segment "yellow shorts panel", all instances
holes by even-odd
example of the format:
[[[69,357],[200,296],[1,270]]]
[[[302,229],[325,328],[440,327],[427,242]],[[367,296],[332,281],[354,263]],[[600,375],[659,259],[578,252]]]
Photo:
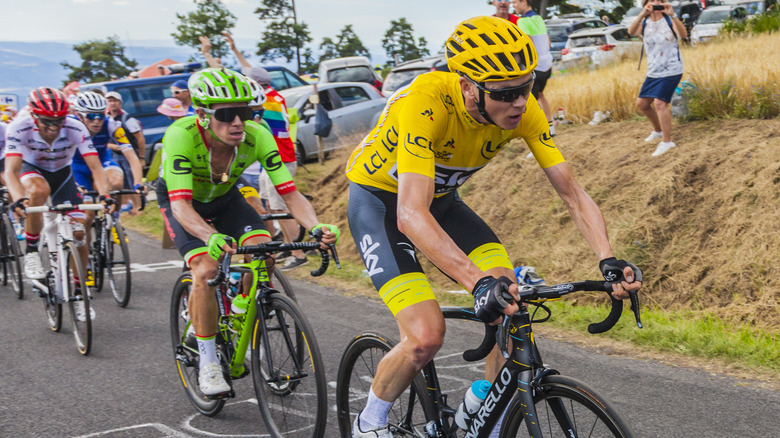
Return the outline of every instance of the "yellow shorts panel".
[[[380,296],[391,311],[394,316],[400,311],[409,306],[423,301],[436,299],[428,281],[424,274],[419,272],[413,272],[398,276],[385,283],[379,291]]]
[[[511,261],[505,248],[500,243],[488,243],[478,247],[467,256],[484,272],[490,269],[500,267],[506,268],[512,270],[513,268]]]

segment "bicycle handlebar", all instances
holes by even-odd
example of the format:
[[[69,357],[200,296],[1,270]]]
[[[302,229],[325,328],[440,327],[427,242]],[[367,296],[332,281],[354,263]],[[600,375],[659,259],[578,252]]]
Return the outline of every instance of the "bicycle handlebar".
[[[588,332],[592,334],[602,333],[608,331],[617,323],[621,316],[623,307],[623,301],[616,299],[611,295],[613,283],[601,281],[582,281],[546,286],[538,286],[524,285],[519,287],[520,303],[526,303],[533,304],[533,301],[543,299],[554,299],[570,293],[581,291],[602,291],[607,293],[611,300],[611,307],[609,315],[602,321],[588,325]],[[499,326],[491,326],[485,322],[485,335],[480,345],[476,349],[466,350],[463,354],[464,360],[472,362],[484,359],[490,352],[494,345],[498,344],[504,355],[508,358],[507,348],[511,318],[504,317],[503,323]],[[638,328],[642,328],[637,291],[628,291],[631,302],[631,308],[635,316]],[[511,295],[506,293],[502,296],[509,302],[515,301]]]
[[[320,249],[320,242],[298,242],[286,243],[278,241],[271,241],[255,245],[245,246],[237,248],[236,254],[269,254],[285,251],[311,249],[319,249],[322,260],[318,269],[310,271],[311,276],[319,276],[325,273],[330,263],[331,253],[334,261],[340,270],[340,263],[334,245],[330,244],[328,249]],[[224,281],[228,274],[232,254],[226,253],[224,258],[220,264],[220,268],[217,276],[213,279],[207,280],[208,285],[213,287]]]
[[[45,205],[43,206],[33,206],[27,207],[23,210],[27,213],[57,212],[61,213],[78,210],[94,210],[96,211],[104,209],[104,206],[100,204],[80,204],[76,205],[68,204],[58,204],[60,205],[52,206]]]
[[[138,211],[143,211],[145,208],[147,202],[146,197],[146,192],[144,191],[139,192],[131,189],[118,189],[109,191],[109,196],[113,197],[119,195],[141,195],[141,204]],[[99,195],[99,193],[93,190],[84,192],[84,194],[90,196],[95,197]]]
[[[260,216],[263,221],[274,220],[279,220],[294,219],[293,215],[290,213],[267,213],[269,214],[264,214],[260,215]]]

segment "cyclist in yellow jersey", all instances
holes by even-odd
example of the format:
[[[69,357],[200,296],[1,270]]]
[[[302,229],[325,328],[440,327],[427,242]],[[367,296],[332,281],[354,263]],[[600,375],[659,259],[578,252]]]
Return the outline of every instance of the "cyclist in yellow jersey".
[[[496,235],[458,196],[457,188],[495,157],[510,140],[522,137],[570,212],[577,227],[599,260],[599,268],[608,281],[621,281],[614,286],[613,297],[627,299],[627,291],[641,288],[641,271],[630,263],[613,257],[602,212],[575,180],[570,168],[550,137],[546,117],[531,93],[538,56],[530,38],[509,21],[494,17],[476,17],[460,23],[445,44],[450,73],[434,72],[423,74],[391,96],[377,125],[350,156],[345,172],[350,181],[348,211],[350,229],[375,287],[398,321],[401,341],[379,363],[366,406],[353,422],[353,437],[392,437],[387,425],[387,414],[394,400],[409,386],[414,377],[442,346],[445,330],[445,321],[415,254],[418,249],[440,269],[474,295],[476,315],[487,322],[498,323],[503,314],[511,315],[519,309],[500,296],[505,291],[518,298],[512,263]],[[499,352],[494,350],[487,360],[485,378],[492,380],[502,364]]]

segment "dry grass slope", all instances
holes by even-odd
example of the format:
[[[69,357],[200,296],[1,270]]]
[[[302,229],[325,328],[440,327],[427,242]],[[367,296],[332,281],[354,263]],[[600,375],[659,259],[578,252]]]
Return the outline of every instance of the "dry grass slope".
[[[625,122],[565,127],[555,139],[579,181],[604,211],[615,255],[635,261],[645,271],[644,303],[664,308],[686,309],[746,323],[775,332],[780,328],[780,273],[775,260],[780,256],[780,235],[777,224],[780,217],[780,120],[727,120],[686,124],[676,128],[675,140],[679,146],[658,159],[649,157],[655,146],[642,141],[649,131],[647,122]],[[595,258],[574,226],[566,208],[554,192],[535,161],[524,159],[527,150],[522,140],[511,144],[460,190],[465,201],[493,227],[507,247],[515,265],[532,264],[551,282],[598,277]],[[344,232],[339,254],[356,262],[360,262],[345,220],[348,183],[342,172],[348,151],[344,150],[328,162],[326,176],[309,187],[321,218],[336,222]],[[430,265],[426,267],[438,290],[453,289],[453,284]]]

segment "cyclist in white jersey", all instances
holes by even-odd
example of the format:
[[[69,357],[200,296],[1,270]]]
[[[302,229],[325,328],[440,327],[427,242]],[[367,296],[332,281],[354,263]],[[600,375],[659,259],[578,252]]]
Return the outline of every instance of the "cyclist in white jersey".
[[[7,129],[6,156],[4,175],[11,197],[15,200],[13,207],[16,213],[25,218],[25,237],[27,241],[25,260],[25,275],[32,279],[42,279],[45,275],[38,252],[38,243],[42,226],[42,215],[38,213],[25,216],[23,207],[44,205],[50,196],[53,205],[68,203],[75,205],[82,201],[72,173],[71,165],[74,154],[78,150],[91,170],[96,188],[103,203],[110,204],[108,196],[108,181],[87,129],[80,121],[67,117],[69,105],[64,95],[58,90],[45,86],[32,91],[28,97],[29,114],[15,119]],[[84,228],[85,214],[81,211],[74,211],[67,214],[74,220],[74,236],[83,264],[87,263],[87,248],[84,244]]]

